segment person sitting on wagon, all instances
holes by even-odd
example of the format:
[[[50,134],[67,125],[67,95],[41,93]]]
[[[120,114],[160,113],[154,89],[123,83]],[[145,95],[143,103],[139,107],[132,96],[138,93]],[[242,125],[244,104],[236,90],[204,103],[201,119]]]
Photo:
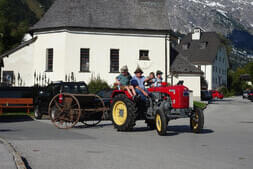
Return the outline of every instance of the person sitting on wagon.
[[[135,76],[132,78],[131,83],[135,88],[136,92],[137,93],[139,94],[142,100],[146,100],[146,99],[149,95],[148,91],[145,88],[145,87],[144,83],[148,81],[150,79],[148,78],[144,78],[146,77],[142,76],[143,72],[141,69],[141,68],[138,67],[135,71],[134,74],[135,72]]]
[[[163,72],[162,73],[159,69],[156,73],[156,81],[154,85],[156,87],[161,87],[162,85],[163,80],[162,76]]]
[[[134,88],[131,84],[130,86],[130,81],[132,78],[128,71],[128,67],[127,66],[123,66],[121,69],[121,71],[120,75],[116,77],[116,82],[119,87],[120,90],[127,90],[131,97],[137,96],[136,95],[136,93]]]

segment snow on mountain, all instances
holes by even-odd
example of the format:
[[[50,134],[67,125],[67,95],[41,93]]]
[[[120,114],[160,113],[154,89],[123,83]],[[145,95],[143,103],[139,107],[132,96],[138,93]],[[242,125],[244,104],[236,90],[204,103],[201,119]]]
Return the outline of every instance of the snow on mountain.
[[[253,0],[176,0],[178,1],[172,0],[168,0],[170,11],[169,18],[171,25],[172,29],[186,33],[192,30],[194,26],[199,26],[203,28],[208,31],[216,31],[225,34],[229,34],[235,29],[247,29],[253,34],[251,23],[253,23]]]

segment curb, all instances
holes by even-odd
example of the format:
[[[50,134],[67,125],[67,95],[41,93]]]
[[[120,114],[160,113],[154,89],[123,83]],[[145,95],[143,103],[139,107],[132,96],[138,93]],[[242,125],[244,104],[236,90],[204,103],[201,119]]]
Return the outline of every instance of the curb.
[[[15,160],[15,164],[17,168],[18,169],[27,169],[24,162],[19,154],[15,149],[13,145],[11,144],[6,140],[0,137],[0,142],[2,142],[6,147],[7,145],[7,147],[9,151],[12,155],[13,157],[14,162]]]

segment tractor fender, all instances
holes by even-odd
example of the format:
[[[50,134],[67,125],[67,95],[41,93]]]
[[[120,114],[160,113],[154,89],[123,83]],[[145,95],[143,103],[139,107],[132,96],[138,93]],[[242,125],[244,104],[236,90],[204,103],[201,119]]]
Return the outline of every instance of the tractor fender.
[[[132,99],[132,98],[129,93],[125,90],[114,90],[111,97],[113,98],[118,95],[121,94],[123,94],[127,96],[131,101]]]

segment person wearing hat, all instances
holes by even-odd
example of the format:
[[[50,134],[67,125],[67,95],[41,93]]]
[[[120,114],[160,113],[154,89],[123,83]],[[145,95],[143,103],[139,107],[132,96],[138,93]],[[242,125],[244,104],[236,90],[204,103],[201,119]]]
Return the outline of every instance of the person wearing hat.
[[[156,73],[156,78],[155,87],[161,87],[162,85],[163,78],[162,77],[163,71],[162,73],[159,69]]]
[[[142,74],[143,74],[143,73],[142,69],[138,67],[135,71],[134,74],[135,72],[135,76],[132,78],[131,83],[135,88],[136,92],[137,93],[139,94],[142,100],[146,100],[146,97],[149,96],[148,92],[145,88],[145,87],[144,83],[148,81],[149,79],[144,77]]]
[[[120,71],[121,71],[120,75],[116,77],[116,83],[118,86],[120,90],[127,90],[128,92],[131,96],[132,97],[134,97],[136,94],[134,87],[130,85],[130,81],[132,78],[128,71],[128,67],[127,66],[123,66]]]

